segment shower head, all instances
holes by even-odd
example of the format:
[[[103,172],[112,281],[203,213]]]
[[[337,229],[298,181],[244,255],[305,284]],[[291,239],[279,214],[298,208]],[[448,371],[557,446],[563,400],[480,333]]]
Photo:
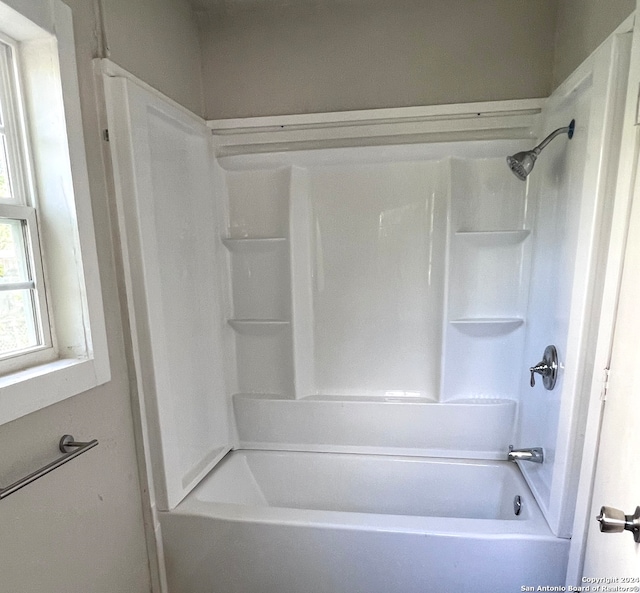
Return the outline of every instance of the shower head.
[[[507,157],[507,162],[511,170],[519,179],[524,181],[530,173],[534,166],[536,160],[541,151],[557,136],[563,133],[567,133],[570,140],[573,136],[575,128],[575,120],[571,120],[569,126],[557,129],[544,139],[540,144],[530,151],[523,151]]]
[[[524,181],[531,171],[532,170],[539,152],[535,150],[520,152],[507,157],[507,162],[511,170],[519,179]]]

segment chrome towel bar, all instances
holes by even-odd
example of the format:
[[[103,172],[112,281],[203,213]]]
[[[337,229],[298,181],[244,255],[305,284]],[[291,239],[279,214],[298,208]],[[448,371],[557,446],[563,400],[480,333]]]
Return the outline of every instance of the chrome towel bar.
[[[65,435],[60,439],[59,448],[64,455],[4,488],[0,488],[0,499],[7,497],[23,487],[38,479],[92,448],[98,445],[98,440],[95,439],[88,442],[76,442],[72,435]]]

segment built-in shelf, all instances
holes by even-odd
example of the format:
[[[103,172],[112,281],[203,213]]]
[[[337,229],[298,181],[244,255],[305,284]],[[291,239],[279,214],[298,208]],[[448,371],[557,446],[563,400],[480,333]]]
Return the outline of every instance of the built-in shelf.
[[[517,327],[523,324],[524,322],[523,318],[512,317],[494,317],[478,318],[474,317],[472,318],[463,318],[450,320],[450,323],[457,325],[513,325]]]
[[[297,401],[306,402],[331,402],[329,403],[341,402],[371,404],[369,403],[386,404],[396,404],[400,403],[411,404],[429,404],[438,403],[438,399],[424,396],[400,396],[378,395],[335,395],[318,394],[302,397]]]
[[[228,319],[227,322],[233,327],[260,326],[272,326],[276,327],[289,325],[291,323],[287,320],[273,319]]]
[[[236,332],[249,335],[263,335],[284,329],[290,325],[290,321],[271,319],[228,319],[227,322]]]
[[[223,243],[228,248],[233,300],[233,308],[229,315],[232,319],[247,320],[251,323],[255,320],[286,320],[290,318],[290,267],[288,241],[285,237],[270,237],[266,238],[224,238]]]
[[[229,251],[234,252],[244,252],[261,251],[268,249],[276,248],[287,244],[288,239],[284,237],[269,237],[265,238],[223,238],[222,241]]]
[[[484,405],[489,406],[515,406],[516,402],[513,398],[503,397],[454,397],[450,399],[446,399],[444,403],[455,405],[463,405],[480,406]]]
[[[245,448],[315,450],[351,453],[387,454],[488,459],[504,459],[516,412],[516,401],[503,399],[438,402],[425,398],[409,398],[403,401],[386,401],[382,398],[314,396],[297,399],[246,391],[232,396],[240,446]]]
[[[466,334],[478,336],[485,336],[505,334],[515,330],[524,324],[524,319],[516,317],[506,317],[502,318],[492,317],[483,318],[475,317],[469,318],[462,318],[450,320],[449,323],[461,331]]]
[[[455,233],[455,236],[479,246],[514,245],[522,242],[530,235],[530,230],[502,230],[500,231],[459,231]]]

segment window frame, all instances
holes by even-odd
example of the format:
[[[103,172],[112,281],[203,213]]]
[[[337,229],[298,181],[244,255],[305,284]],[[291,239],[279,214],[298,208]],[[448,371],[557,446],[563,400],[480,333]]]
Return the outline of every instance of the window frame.
[[[6,374],[27,367],[51,361],[57,356],[46,296],[46,286],[44,269],[36,211],[37,193],[35,187],[27,129],[23,89],[20,75],[19,48],[16,40],[0,32],[0,131],[5,137],[8,177],[11,190],[11,198],[0,198],[0,219],[20,220],[26,228],[24,239],[25,255],[34,287],[29,288],[32,292],[34,322],[37,327],[38,345],[0,355],[0,374]]]
[[[42,260],[37,289],[47,288],[43,310],[48,316],[51,335],[46,347],[0,361],[0,425],[85,391],[110,380],[109,360],[81,116],[71,9],[60,0],[0,0],[0,39],[12,48],[17,75],[14,83],[25,99],[11,107],[24,116],[25,130],[15,129],[26,152],[19,165],[24,169],[21,204],[4,203],[0,209],[0,216],[14,208],[26,208],[20,214],[30,220],[29,235],[34,261],[40,253]]]

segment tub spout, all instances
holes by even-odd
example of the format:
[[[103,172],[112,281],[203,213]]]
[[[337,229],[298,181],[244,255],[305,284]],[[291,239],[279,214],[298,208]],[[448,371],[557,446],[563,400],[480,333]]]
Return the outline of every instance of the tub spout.
[[[512,445],[509,446],[508,460],[514,462],[518,460],[525,461],[530,461],[536,463],[543,463],[544,459],[543,449],[539,447],[530,448],[514,449]]]

